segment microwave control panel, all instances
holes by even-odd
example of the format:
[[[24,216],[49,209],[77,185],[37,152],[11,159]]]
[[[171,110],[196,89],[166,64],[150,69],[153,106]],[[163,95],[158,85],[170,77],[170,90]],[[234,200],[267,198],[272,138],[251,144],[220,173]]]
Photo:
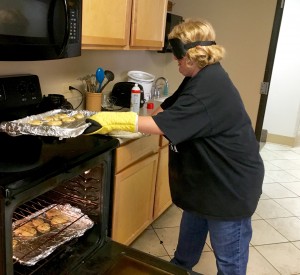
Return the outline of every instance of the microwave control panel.
[[[4,76],[0,76],[0,110],[7,109],[16,108],[24,106],[32,105],[36,105],[40,102],[42,98],[42,94],[38,77],[37,75],[32,75],[20,75]]]
[[[72,43],[77,43],[79,39],[79,35],[78,18],[78,10],[74,9],[70,9],[70,15],[69,13],[70,19],[70,27],[69,42]]]

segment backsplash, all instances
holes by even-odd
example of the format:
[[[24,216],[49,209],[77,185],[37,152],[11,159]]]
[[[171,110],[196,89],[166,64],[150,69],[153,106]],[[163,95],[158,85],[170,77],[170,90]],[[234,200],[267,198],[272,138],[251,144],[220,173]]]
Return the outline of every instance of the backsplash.
[[[178,76],[177,65],[172,59],[171,54],[163,54],[152,51],[91,51],[83,50],[80,57],[57,60],[42,61],[0,62],[0,75],[31,74],[35,74],[39,76],[42,92],[44,95],[53,94],[63,94],[66,98],[74,107],[78,106],[81,100],[81,95],[75,90],[69,92],[68,87],[72,86],[83,91],[83,82],[78,79],[87,74],[95,73],[98,67],[112,71],[115,75],[115,79],[107,85],[103,93],[109,92],[115,83],[121,81],[127,81],[127,72],[131,70],[141,70],[152,74],[157,77],[164,76],[170,79],[172,77],[164,74],[165,70],[168,74],[172,73],[172,69],[166,69],[166,66],[170,59],[172,66],[174,66],[174,81],[170,81],[170,86],[175,88],[179,84],[181,80]],[[81,104],[79,109],[84,109],[85,105]]]

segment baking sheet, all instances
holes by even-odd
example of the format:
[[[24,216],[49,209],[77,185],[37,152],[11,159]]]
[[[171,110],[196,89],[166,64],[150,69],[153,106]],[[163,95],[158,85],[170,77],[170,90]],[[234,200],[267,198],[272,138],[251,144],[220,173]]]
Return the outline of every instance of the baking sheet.
[[[96,113],[91,111],[83,110],[74,110],[58,109],[57,109],[43,113],[26,117],[18,120],[3,122],[0,125],[0,130],[7,133],[12,136],[24,135],[28,135],[51,136],[62,138],[70,138],[78,136],[82,134],[86,128],[90,126],[90,123],[86,123],[85,119]],[[83,118],[77,119],[73,122],[62,122],[62,125],[58,126],[51,126],[47,125],[47,118],[50,116],[60,115],[58,114],[65,114],[69,117],[77,116],[75,115],[79,114],[83,114]],[[29,123],[35,120],[41,121],[42,125],[33,125]]]
[[[32,266],[42,259],[46,258],[49,255],[59,246],[72,239],[83,235],[85,231],[92,227],[94,223],[86,214],[85,216],[79,208],[72,207],[69,203],[64,205],[51,205],[48,207],[34,213],[21,220],[19,220],[13,223],[13,242],[15,242],[13,248],[13,258],[22,264]],[[50,230],[46,233],[39,233],[38,230],[36,235],[32,237],[24,237],[16,234],[17,229],[24,224],[30,222],[36,218],[43,219],[45,222],[50,224]],[[52,225],[46,214],[46,212],[51,209],[59,210],[64,216],[68,218],[68,222],[58,225]]]

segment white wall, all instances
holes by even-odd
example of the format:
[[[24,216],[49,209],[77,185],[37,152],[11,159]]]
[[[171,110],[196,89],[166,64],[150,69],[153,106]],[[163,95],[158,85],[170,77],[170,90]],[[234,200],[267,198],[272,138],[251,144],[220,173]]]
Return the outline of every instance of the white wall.
[[[267,130],[269,134],[295,138],[297,134],[299,126],[300,102],[300,80],[299,71],[300,57],[299,53],[300,45],[300,0],[285,0],[285,5],[277,48],[275,61],[273,69],[264,121],[263,128]]]

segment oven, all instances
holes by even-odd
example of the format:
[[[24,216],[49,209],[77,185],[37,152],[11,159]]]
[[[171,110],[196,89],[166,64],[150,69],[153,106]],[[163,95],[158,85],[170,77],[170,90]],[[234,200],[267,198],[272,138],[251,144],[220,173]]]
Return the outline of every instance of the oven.
[[[72,138],[60,138],[49,136],[26,135],[12,136],[0,131],[0,274],[47,274],[119,274],[192,274],[192,273],[152,256],[115,242],[110,239],[115,149],[119,146],[119,141],[112,137],[100,135],[88,136],[82,135]],[[10,119],[16,119],[38,113],[38,103],[43,99],[37,76],[24,75],[4,77],[0,78],[0,122]]]

